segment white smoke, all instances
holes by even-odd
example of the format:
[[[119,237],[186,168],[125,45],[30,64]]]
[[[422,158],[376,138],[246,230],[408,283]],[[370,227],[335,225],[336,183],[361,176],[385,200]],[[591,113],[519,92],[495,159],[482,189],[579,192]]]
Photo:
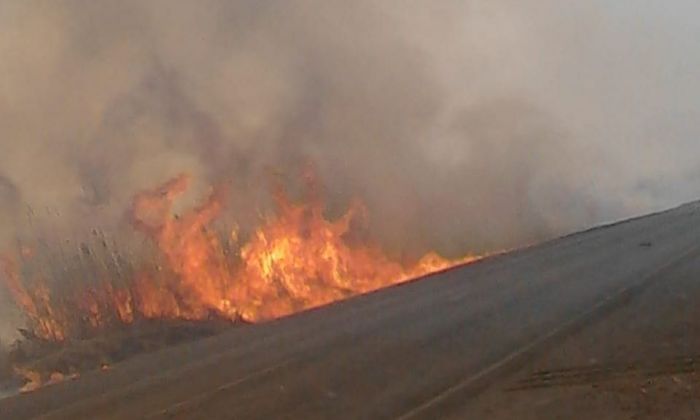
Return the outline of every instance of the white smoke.
[[[584,2],[492,0],[292,1],[21,1],[0,2],[0,238],[6,245],[28,230],[27,213],[52,213],[51,229],[62,234],[84,224],[107,225],[119,220],[134,192],[157,184],[183,170],[196,175],[200,190],[215,181],[232,185],[231,210],[245,224],[265,202],[266,174],[272,168],[290,174],[309,159],[317,164],[332,206],[341,207],[352,196],[362,196],[369,206],[372,232],[388,245],[410,251],[431,248],[453,255],[469,250],[496,249],[531,242],[588,225],[669,206],[698,196],[700,108],[696,106],[699,28],[694,21],[698,6],[693,2],[630,1]]]

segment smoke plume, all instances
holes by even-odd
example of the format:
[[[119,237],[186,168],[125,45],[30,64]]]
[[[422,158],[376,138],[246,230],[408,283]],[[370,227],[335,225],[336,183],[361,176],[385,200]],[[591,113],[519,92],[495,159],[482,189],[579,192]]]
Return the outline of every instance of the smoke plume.
[[[191,172],[199,184],[186,206],[214,184],[226,184],[231,192],[229,210],[244,227],[268,204],[267,187],[271,171],[291,178],[301,166],[313,161],[332,207],[342,208],[355,195],[368,205],[372,235],[399,253],[434,249],[448,255],[505,248],[546,238],[588,225],[668,206],[698,196],[698,94],[696,41],[700,32],[693,20],[699,6],[686,0],[669,5],[654,1],[582,2],[497,0],[293,1],[31,1],[0,2],[0,243],[11,247],[16,238],[35,234],[38,217],[50,220],[41,226],[59,237],[83,228],[119,224],[134,192],[153,186],[180,172]]]

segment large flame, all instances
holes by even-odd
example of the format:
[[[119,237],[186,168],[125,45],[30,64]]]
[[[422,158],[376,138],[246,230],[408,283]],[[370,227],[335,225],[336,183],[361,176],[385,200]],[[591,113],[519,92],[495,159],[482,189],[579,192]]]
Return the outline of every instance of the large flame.
[[[237,230],[223,236],[210,226],[222,211],[225,193],[216,188],[200,206],[180,216],[173,215],[174,201],[189,188],[189,176],[182,175],[153,190],[142,192],[135,197],[130,214],[134,227],[151,239],[158,249],[161,262],[156,267],[138,269],[128,281],[116,282],[98,278],[71,292],[55,297],[45,279],[23,279],[14,259],[8,258],[2,260],[7,288],[28,319],[31,333],[42,339],[58,342],[98,330],[110,324],[129,324],[140,318],[202,320],[214,317],[255,322],[276,318],[398,283],[455,265],[473,261],[477,257],[469,256],[456,260],[448,260],[430,252],[415,262],[408,264],[392,259],[376,245],[351,238],[351,226],[364,218],[365,208],[356,200],[345,214],[335,220],[328,220],[324,215],[324,204],[311,176],[307,176],[307,194],[301,202],[292,201],[281,186],[274,189],[276,208],[274,215],[262,218],[259,227],[240,244]]]

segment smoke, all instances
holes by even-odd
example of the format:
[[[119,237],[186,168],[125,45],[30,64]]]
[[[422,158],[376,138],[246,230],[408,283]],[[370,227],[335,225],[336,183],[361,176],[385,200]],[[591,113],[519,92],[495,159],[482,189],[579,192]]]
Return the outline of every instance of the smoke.
[[[11,373],[11,369],[8,352],[6,348],[4,347],[2,342],[0,342],[0,381],[4,381],[10,377]]]
[[[58,235],[85,226],[103,226],[119,222],[133,194],[186,170],[199,182],[190,202],[215,182],[231,186],[230,210],[242,224],[249,223],[266,203],[267,178],[271,169],[288,175],[311,160],[317,166],[332,208],[341,208],[352,196],[362,197],[369,207],[373,235],[399,252],[435,249],[449,255],[524,244],[596,223],[668,206],[697,196],[699,121],[696,42],[700,31],[694,23],[696,3],[681,0],[672,7],[659,1],[578,2],[497,0],[295,1],[2,1],[0,11],[0,242],[7,244],[28,231],[36,214],[51,214],[51,229]]]

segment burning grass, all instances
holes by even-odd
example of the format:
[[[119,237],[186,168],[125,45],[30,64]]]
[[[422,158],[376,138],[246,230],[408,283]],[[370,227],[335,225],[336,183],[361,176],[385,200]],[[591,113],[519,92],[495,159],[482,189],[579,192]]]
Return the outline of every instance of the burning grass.
[[[189,188],[189,178],[183,175],[135,197],[129,216],[134,229],[147,237],[153,246],[138,254],[123,251],[117,242],[94,230],[90,241],[79,243],[72,253],[62,243],[20,246],[16,256],[1,259],[5,284],[27,321],[22,340],[16,344],[10,356],[17,372],[27,378],[29,388],[56,381],[121,360],[133,354],[214,333],[238,322],[258,322],[276,318],[398,283],[455,265],[476,260],[472,255],[451,261],[431,252],[413,261],[400,261],[392,258],[374,242],[353,238],[353,230],[362,225],[367,210],[356,200],[345,213],[335,220],[326,219],[324,204],[313,174],[305,173],[306,192],[299,202],[293,201],[279,185],[273,189],[277,212],[260,219],[259,226],[245,237],[234,229],[225,234],[213,227],[223,208],[225,192],[216,188],[200,206],[180,215],[173,214],[174,201]]]

